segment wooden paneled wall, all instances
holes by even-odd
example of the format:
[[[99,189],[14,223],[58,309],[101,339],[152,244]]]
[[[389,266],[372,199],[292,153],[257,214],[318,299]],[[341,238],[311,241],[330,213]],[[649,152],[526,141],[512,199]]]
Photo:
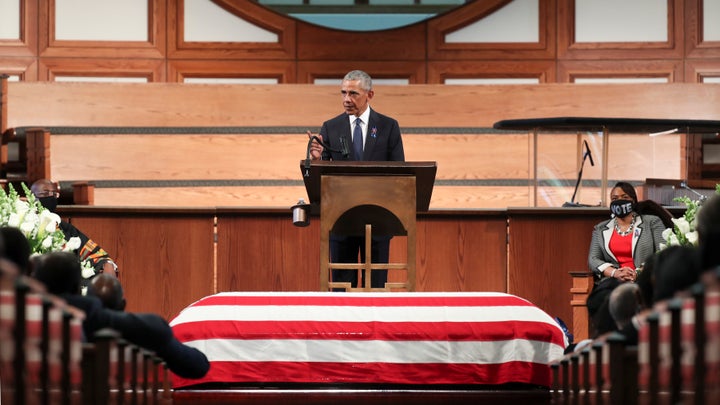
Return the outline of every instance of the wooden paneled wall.
[[[445,35],[482,19],[511,0],[478,0],[429,20],[401,28],[374,32],[354,32],[323,28],[281,15],[259,5],[252,0],[212,0],[218,5],[242,19],[278,36],[277,43],[245,42],[192,42],[184,40],[184,2],[177,0],[149,0],[149,39],[145,41],[71,41],[55,39],[55,0],[23,0],[21,9],[20,40],[0,40],[0,72],[16,74],[26,81],[52,81],[57,76],[87,76],[140,77],[152,82],[179,82],[192,77],[257,77],[277,79],[281,83],[311,83],[317,78],[337,78],[352,68],[362,68],[378,78],[403,78],[414,84],[438,84],[449,78],[487,78],[508,77],[537,79],[540,83],[567,82],[586,77],[663,78],[671,82],[702,82],[704,77],[720,77],[720,42],[703,40],[703,0],[667,0],[668,18],[668,36],[665,42],[612,42],[580,43],[575,40],[575,0],[539,0],[539,32],[537,43],[447,43]]]
[[[204,296],[224,291],[319,291],[319,218],[313,216],[309,227],[301,228],[293,226],[290,210],[234,209],[200,210],[178,209],[134,209],[72,206],[62,208],[61,213],[115,256],[131,311],[154,311],[171,318],[187,305]],[[555,209],[465,210],[439,211],[419,215],[417,226],[417,291],[493,291],[506,292],[526,298],[550,314],[562,318],[568,325],[572,324],[569,271],[586,269],[592,226],[608,216],[608,210],[600,208]],[[397,237],[391,242],[391,262],[405,259],[404,239]]]

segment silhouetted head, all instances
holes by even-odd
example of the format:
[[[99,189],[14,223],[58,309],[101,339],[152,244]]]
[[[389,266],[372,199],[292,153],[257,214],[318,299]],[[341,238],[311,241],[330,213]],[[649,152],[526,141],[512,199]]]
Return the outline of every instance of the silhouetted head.
[[[29,275],[30,271],[30,263],[31,247],[29,242],[21,230],[15,227],[8,226],[0,228],[0,234],[5,247],[5,257],[17,265],[19,271],[25,275]]]
[[[622,329],[628,325],[631,321],[633,316],[637,314],[643,307],[642,296],[639,288],[636,284],[627,282],[619,285],[609,294],[608,308],[610,313],[618,328]]]
[[[78,257],[74,254],[70,252],[51,252],[41,255],[38,259],[34,261],[34,278],[43,283],[49,293],[57,295],[66,294],[76,295],[80,294],[81,272],[81,266]]]
[[[126,302],[121,284],[117,278],[105,273],[100,273],[91,279],[87,291],[87,295],[93,295],[99,298],[105,308],[122,311],[125,310]]]
[[[698,213],[696,228],[698,232],[698,244],[702,262],[703,270],[710,270],[720,265],[720,249],[718,249],[720,241],[720,195],[716,194],[703,203],[702,207]]]
[[[654,261],[653,265],[654,285],[654,302],[671,298],[679,291],[684,290],[698,281],[700,277],[701,269],[698,252],[696,248],[688,246],[672,245],[652,256],[650,260]]]

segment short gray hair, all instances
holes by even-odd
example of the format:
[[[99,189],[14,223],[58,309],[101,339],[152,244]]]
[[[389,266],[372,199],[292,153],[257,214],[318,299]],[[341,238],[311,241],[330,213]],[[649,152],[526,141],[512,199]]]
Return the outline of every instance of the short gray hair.
[[[372,90],[372,80],[369,74],[363,71],[359,70],[354,70],[349,72],[344,76],[343,81],[353,81],[358,80],[360,81],[360,85],[363,90],[368,91]]]

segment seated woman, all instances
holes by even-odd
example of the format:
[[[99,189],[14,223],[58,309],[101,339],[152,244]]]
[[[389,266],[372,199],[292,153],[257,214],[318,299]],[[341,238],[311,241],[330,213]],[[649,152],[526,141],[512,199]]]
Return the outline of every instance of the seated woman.
[[[610,197],[611,218],[596,225],[593,231],[588,258],[589,269],[599,278],[588,299],[587,304],[590,317],[597,335],[616,328],[607,308],[607,297],[616,286],[624,282],[634,282],[646,261],[660,248],[660,244],[664,242],[662,235],[665,225],[657,215],[647,214],[638,211],[638,203],[636,191],[629,182],[617,182],[611,190]]]

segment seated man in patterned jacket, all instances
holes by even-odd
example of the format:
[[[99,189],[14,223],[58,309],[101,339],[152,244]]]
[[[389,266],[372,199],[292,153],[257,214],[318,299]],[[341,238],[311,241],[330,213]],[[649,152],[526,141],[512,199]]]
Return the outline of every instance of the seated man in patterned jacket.
[[[69,240],[72,237],[80,237],[80,247],[75,252],[81,262],[89,260],[96,274],[103,273],[118,276],[118,267],[107,252],[95,242],[70,223],[63,220],[59,226],[64,234],[65,240]],[[59,194],[58,186],[50,180],[46,179],[40,179],[33,183],[30,190],[41,205],[52,212],[55,212],[57,205]],[[82,284],[85,289],[88,286],[89,277],[84,280]]]

